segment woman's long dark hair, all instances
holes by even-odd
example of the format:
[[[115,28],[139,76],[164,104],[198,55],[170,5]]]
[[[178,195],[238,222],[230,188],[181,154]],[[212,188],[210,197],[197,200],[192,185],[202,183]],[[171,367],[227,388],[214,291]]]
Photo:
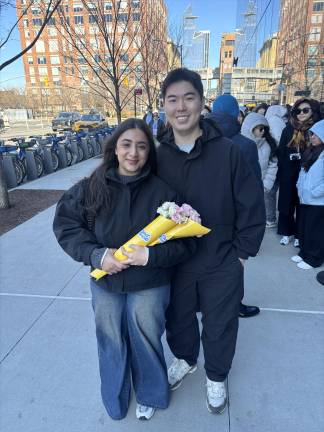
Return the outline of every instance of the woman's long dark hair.
[[[109,169],[118,167],[118,160],[115,151],[118,140],[123,133],[131,129],[139,129],[145,134],[149,143],[149,150],[148,159],[143,169],[149,166],[151,170],[151,172],[156,173],[157,169],[157,163],[156,150],[152,134],[147,124],[142,120],[134,118],[130,118],[121,123],[112,135],[108,138],[104,144],[103,160],[100,166],[92,173],[90,177],[83,180],[82,185],[84,189],[84,200],[83,204],[86,211],[90,214],[94,216],[98,213],[99,209],[104,208],[109,211],[113,205],[113,189],[106,178],[106,174]]]
[[[270,158],[271,159],[277,155],[277,145],[275,140],[272,136],[270,132],[270,130],[268,126],[264,126],[264,137],[268,143],[271,149]]]

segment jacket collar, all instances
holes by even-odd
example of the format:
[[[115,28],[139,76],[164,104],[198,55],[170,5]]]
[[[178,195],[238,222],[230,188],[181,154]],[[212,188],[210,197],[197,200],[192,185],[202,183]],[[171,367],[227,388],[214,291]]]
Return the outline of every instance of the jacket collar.
[[[142,170],[140,174],[134,176],[130,176],[131,178],[128,182],[127,184],[134,184],[138,182],[140,182],[147,178],[150,174],[151,173],[151,169],[149,165],[145,165]],[[124,184],[120,177],[118,173],[117,167],[110,167],[106,173],[106,178],[111,181],[116,182],[114,183]]]
[[[189,154],[185,153],[189,159],[193,159],[199,156],[202,150],[202,146],[206,143],[215,139],[219,139],[223,136],[221,132],[212,120],[204,118],[200,120],[199,125],[202,131],[202,135],[196,139],[194,148],[192,150]],[[163,136],[161,140],[161,144],[172,148],[175,152],[183,153],[175,143],[174,133],[171,127]]]

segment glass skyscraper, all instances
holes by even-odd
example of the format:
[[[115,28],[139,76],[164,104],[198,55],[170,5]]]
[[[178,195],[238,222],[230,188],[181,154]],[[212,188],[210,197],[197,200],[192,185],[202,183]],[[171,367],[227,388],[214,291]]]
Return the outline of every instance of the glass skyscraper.
[[[278,31],[279,22],[280,0],[272,0],[269,5],[269,0],[237,0],[236,36],[235,49],[235,57],[238,57],[238,67],[255,67],[258,56],[258,52],[261,48],[263,44],[274,32]]]
[[[185,12],[184,16],[183,27],[183,65],[188,68],[194,70],[203,69],[209,67],[209,55],[210,33],[209,31],[201,31],[197,30],[196,25],[196,21],[198,17],[193,15],[191,6],[189,6]]]

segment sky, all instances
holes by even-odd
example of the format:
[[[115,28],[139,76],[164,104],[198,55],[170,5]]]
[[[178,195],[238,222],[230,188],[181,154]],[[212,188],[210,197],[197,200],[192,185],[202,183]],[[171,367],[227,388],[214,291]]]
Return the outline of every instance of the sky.
[[[182,23],[182,18],[184,11],[191,2],[194,14],[199,17],[197,21],[197,26],[198,30],[211,30],[210,45],[210,66],[214,67],[218,66],[219,60],[219,53],[221,37],[222,32],[227,32],[235,30],[236,16],[236,8],[237,0],[165,0],[168,10],[169,18],[172,23]],[[24,87],[24,72],[22,60],[20,59],[0,72],[0,87]],[[2,61],[19,52],[20,44],[18,31],[14,31],[10,39],[10,43],[6,44],[4,49],[0,51],[0,57]],[[15,10],[11,8],[1,12],[0,21],[0,39],[15,21]]]

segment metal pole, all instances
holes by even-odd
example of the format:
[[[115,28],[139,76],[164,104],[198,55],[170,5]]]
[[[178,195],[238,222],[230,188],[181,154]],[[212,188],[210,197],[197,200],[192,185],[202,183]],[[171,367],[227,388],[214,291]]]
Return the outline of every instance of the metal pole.
[[[134,92],[134,114],[135,118],[137,117],[137,113],[136,98],[136,89]]]

